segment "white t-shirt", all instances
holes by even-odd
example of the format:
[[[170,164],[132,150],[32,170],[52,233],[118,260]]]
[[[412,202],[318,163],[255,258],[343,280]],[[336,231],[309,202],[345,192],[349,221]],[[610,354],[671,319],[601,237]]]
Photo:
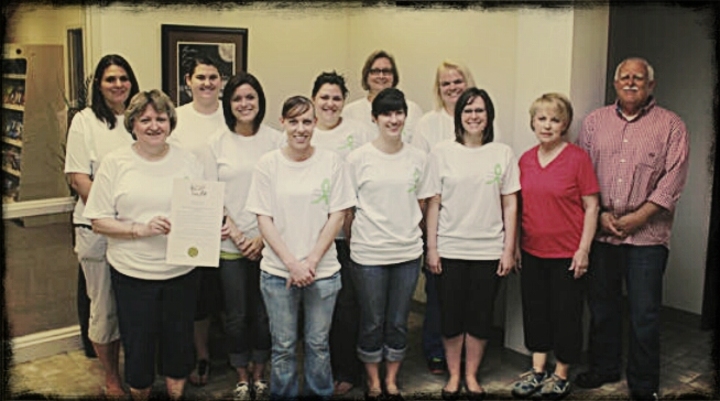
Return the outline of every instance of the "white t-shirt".
[[[416,132],[412,139],[412,144],[417,147],[423,149],[428,154],[437,143],[448,140],[455,140],[454,116],[451,115],[444,109],[430,111],[421,117],[416,127]],[[500,132],[496,123],[494,123],[494,141],[497,141],[500,136]]]
[[[211,114],[203,114],[199,112],[194,108],[192,103],[188,103],[177,108],[176,107],[177,123],[176,127],[168,138],[167,142],[172,143],[185,148],[193,152],[201,160],[207,156],[202,153],[203,146],[207,141],[210,136],[218,131],[227,129],[221,104],[219,103],[216,111]]]
[[[317,242],[320,233],[327,221],[330,213],[346,209],[355,205],[356,201],[343,160],[334,152],[316,148],[314,154],[309,158],[301,162],[295,162],[287,159],[279,149],[265,154],[258,163],[254,173],[245,209],[252,213],[271,217],[282,239],[292,254],[300,261],[306,258]],[[273,275],[289,279],[289,272],[282,261],[267,243],[262,253],[261,270]],[[340,269],[335,244],[333,243],[317,265],[315,279],[329,278]]]
[[[441,257],[468,260],[492,260],[499,259],[503,252],[504,229],[501,195],[508,195],[520,190],[519,171],[517,161],[511,148],[504,144],[492,142],[476,148],[471,148],[453,141],[444,141],[434,147],[429,156],[430,169],[435,185],[442,197],[438,227],[438,252]]]
[[[368,142],[368,137],[375,134],[371,134],[373,128],[367,125],[355,120],[347,118],[343,118],[338,126],[330,130],[323,130],[315,128],[312,139],[312,144],[318,148],[332,150],[339,154],[344,161],[349,153]],[[342,229],[340,229],[335,239],[341,240],[345,237]]]
[[[374,140],[379,134],[378,127],[372,120],[372,104],[367,97],[363,97],[348,104],[343,108],[342,116],[365,123],[373,127],[367,140]],[[423,113],[422,109],[413,101],[406,99],[408,108],[408,112],[404,128],[402,135],[404,143],[412,143],[412,139],[415,131],[416,126]]]
[[[202,166],[191,152],[171,144],[169,150],[164,158],[158,161],[148,161],[137,155],[130,145],[117,150],[106,156],[94,182],[83,217],[90,219],[113,218],[123,221],[130,221],[145,224],[158,215],[170,217],[173,180],[179,178],[200,179],[203,175]],[[112,266],[124,275],[147,280],[165,280],[185,274],[195,268],[191,266],[169,265],[165,262],[167,243],[167,236],[159,235],[137,239],[127,239],[108,237],[107,259]]]
[[[168,139],[168,143],[174,143],[194,152],[205,144],[210,136],[220,129],[227,128],[223,114],[222,106],[218,101],[218,108],[211,114],[203,114],[199,112],[193,107],[192,103],[185,104],[175,109],[177,116],[177,125]]]
[[[126,147],[134,142],[130,133],[124,128],[124,115],[116,115],[117,121],[114,129],[109,129],[106,123],[98,119],[90,108],[86,108],[75,115],[72,121],[68,134],[66,149],[65,168],[65,173],[82,173],[94,178],[104,157],[109,153],[115,150]],[[91,221],[83,217],[83,213],[85,205],[81,198],[77,200],[73,215],[73,223],[91,225]]]
[[[246,237],[251,238],[259,235],[256,214],[244,210],[253,172],[258,161],[265,153],[279,148],[283,140],[280,132],[265,125],[261,125],[257,133],[251,136],[242,136],[227,129],[217,132],[209,138],[207,145],[210,156],[205,164],[205,174],[208,180],[225,182],[224,206],[231,218]],[[222,251],[232,253],[241,253],[230,239],[225,239],[220,246]]]
[[[372,143],[368,143],[349,154],[347,160],[352,183],[357,195],[357,206],[353,223],[350,247],[352,260],[359,264],[375,266],[405,262],[419,257],[422,253],[422,234],[419,224],[422,218],[422,212],[417,200],[433,196],[438,190],[430,186],[427,173],[426,156],[422,151],[407,144],[396,154],[388,154],[378,150]]]

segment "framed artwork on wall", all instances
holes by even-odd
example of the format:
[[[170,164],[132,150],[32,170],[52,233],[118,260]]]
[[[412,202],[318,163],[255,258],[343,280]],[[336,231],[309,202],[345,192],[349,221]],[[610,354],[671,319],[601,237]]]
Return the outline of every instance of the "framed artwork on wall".
[[[177,107],[192,101],[192,93],[185,80],[185,65],[196,56],[204,56],[213,60],[218,66],[223,88],[231,76],[247,69],[247,44],[248,30],[243,28],[204,27],[200,26],[173,25],[162,24],[161,28],[162,72],[162,89],[174,102]]]

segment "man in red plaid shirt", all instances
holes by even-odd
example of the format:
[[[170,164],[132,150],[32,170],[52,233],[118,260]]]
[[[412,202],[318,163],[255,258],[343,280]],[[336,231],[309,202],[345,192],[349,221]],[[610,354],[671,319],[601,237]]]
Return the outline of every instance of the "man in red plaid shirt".
[[[688,169],[689,140],[685,124],[676,114],[657,105],[652,93],[656,83],[652,66],[642,58],[629,58],[618,64],[614,79],[617,101],[613,104],[593,111],[584,121],[577,142],[591,157],[600,184],[601,206],[599,229],[592,247],[588,274],[588,303],[591,314],[589,345],[589,370],[578,375],[575,382],[579,387],[592,388],[620,380],[622,344],[622,283],[625,279],[630,319],[630,333],[626,373],[627,383],[634,400],[656,400],[659,387],[660,355],[659,315],[662,302],[663,276],[667,261],[674,210],[685,183]]]

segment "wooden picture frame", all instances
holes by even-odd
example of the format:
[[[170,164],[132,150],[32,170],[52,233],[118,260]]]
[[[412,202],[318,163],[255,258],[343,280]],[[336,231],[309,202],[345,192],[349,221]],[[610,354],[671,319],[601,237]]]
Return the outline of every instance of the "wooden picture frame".
[[[244,28],[232,28],[178,25],[170,25],[162,24],[161,29],[162,75],[162,89],[172,99],[177,107],[192,101],[192,94],[186,84],[184,75],[183,62],[193,55],[197,54],[209,57],[216,62],[221,76],[223,89],[230,77],[247,68],[247,46],[248,30]]]

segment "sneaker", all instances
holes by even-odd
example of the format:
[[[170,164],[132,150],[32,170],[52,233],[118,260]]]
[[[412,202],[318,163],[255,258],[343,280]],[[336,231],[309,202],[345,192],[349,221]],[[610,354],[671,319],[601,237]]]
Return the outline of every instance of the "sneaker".
[[[548,374],[546,372],[538,373],[531,369],[520,376],[519,380],[512,385],[512,391],[513,396],[521,398],[529,397],[541,389],[544,381],[548,378]]]
[[[554,374],[545,381],[540,391],[541,396],[545,399],[555,400],[559,400],[569,394],[570,390],[570,384],[569,380],[563,379]]]
[[[269,399],[269,386],[267,381],[262,380],[258,380],[253,383],[253,387],[256,400],[265,400]]]
[[[233,400],[240,401],[251,400],[251,393],[249,384],[246,382],[238,382],[233,392]]]
[[[586,389],[592,389],[600,387],[605,384],[608,383],[616,382],[620,380],[620,374],[613,375],[601,374],[591,370],[578,374],[574,382],[578,387]]]
[[[441,375],[447,372],[447,367],[446,360],[441,358],[434,357],[428,360],[428,368],[432,375]]]

